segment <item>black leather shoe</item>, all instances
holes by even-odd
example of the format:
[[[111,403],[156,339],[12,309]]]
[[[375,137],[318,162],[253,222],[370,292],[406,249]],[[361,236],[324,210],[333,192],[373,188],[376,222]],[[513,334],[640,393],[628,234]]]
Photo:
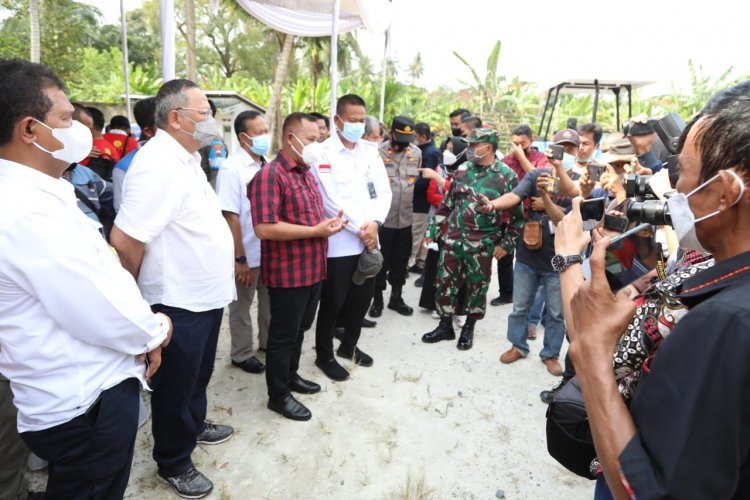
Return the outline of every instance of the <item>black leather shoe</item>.
[[[461,333],[459,339],[457,343],[457,348],[464,351],[472,348],[473,344],[474,332],[474,327],[477,320],[472,318],[467,318],[466,322],[462,328]]]
[[[439,325],[433,330],[427,333],[422,336],[422,341],[426,343],[435,343],[444,340],[452,340],[456,338],[453,326],[453,321],[451,316],[441,317]]]
[[[424,283],[424,278],[425,277],[421,276],[415,280],[414,285],[419,288],[423,287]]]
[[[383,306],[383,298],[381,293],[378,297],[377,293],[374,298],[371,306],[369,310],[369,316],[375,318],[382,316]]]
[[[353,353],[341,346],[336,350],[336,355],[342,358],[353,360],[354,363],[360,366],[366,367],[370,367],[373,365],[373,361],[372,357],[363,352],[359,348],[355,347]]]
[[[540,398],[543,403],[548,404],[552,402],[557,392],[561,389],[565,382],[561,380],[559,383],[550,390],[545,390],[540,393]]]
[[[368,320],[367,318],[363,318],[361,324],[362,328],[374,328],[378,325],[376,321]]]
[[[268,400],[267,408],[289,419],[299,421],[305,421],[310,420],[312,415],[309,409],[299,402],[290,394],[288,394],[278,401]]]
[[[231,364],[245,371],[250,373],[257,374],[262,373],[265,369],[265,365],[259,360],[256,357],[252,356],[246,360],[239,362],[235,362],[233,359]]]
[[[312,394],[320,392],[321,388],[320,385],[314,382],[306,380],[298,375],[290,380],[289,386],[290,390],[297,393],[306,394]]]
[[[421,274],[423,271],[422,267],[416,264],[415,264],[408,268],[408,272],[414,273],[417,274]]]
[[[388,308],[395,311],[404,316],[411,316],[413,313],[413,308],[404,303],[400,296],[394,300],[393,299],[389,301]]]
[[[331,359],[327,361],[323,361],[316,359],[315,364],[323,373],[331,379],[335,381],[343,381],[349,378],[349,372],[338,363],[335,359],[331,358]]]
[[[157,471],[157,478],[163,482],[171,486],[178,495],[183,498],[194,499],[202,498],[208,495],[213,489],[213,483],[204,475],[192,466],[188,470],[176,476],[168,477],[164,476],[161,472]]]
[[[490,305],[494,306],[498,306],[506,304],[509,304],[513,302],[512,296],[510,295],[502,295],[501,293],[501,295],[495,298],[490,301]]]

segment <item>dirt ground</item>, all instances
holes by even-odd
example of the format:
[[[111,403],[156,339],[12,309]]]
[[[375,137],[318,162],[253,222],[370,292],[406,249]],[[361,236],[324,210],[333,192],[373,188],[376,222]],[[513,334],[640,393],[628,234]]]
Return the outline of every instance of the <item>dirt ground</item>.
[[[544,331],[531,344],[531,356],[512,365],[502,365],[497,358],[509,345],[506,339],[506,320],[512,306],[488,307],[487,317],[477,325],[474,348],[466,352],[457,351],[454,341],[430,345],[421,343],[420,336],[438,323],[416,307],[420,289],[413,287],[414,274],[405,288],[405,301],[417,310],[408,318],[386,309],[376,328],[363,330],[359,346],[376,360],[373,367],[365,368],[341,361],[351,373],[349,381],[331,382],[314,365],[314,330],[307,333],[301,361],[300,374],[323,385],[322,393],[298,397],[314,413],[311,422],[292,422],[266,409],[265,376],[246,373],[230,365],[228,328],[225,316],[210,392],[208,418],[235,427],[234,438],[218,446],[199,446],[192,455],[195,463],[216,485],[209,499],[497,499],[592,499],[593,483],[569,473],[546,454],[545,409],[538,394],[558,382],[538,359]],[[138,433],[134,463],[126,499],[177,499],[168,487],[155,479],[156,466],[151,457],[152,440],[149,422]],[[32,473],[32,483],[38,487],[46,481],[44,473]],[[496,295],[497,286],[494,277],[488,299]]]

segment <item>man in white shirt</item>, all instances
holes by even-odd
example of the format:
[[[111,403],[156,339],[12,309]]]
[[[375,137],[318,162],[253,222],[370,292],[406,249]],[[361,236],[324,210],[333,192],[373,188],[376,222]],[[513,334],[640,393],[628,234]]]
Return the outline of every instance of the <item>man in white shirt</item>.
[[[323,143],[321,160],[313,170],[317,178],[325,212],[328,218],[342,212],[349,222],[342,231],[329,238],[327,257],[327,276],[322,286],[316,329],[316,365],[332,380],[340,381],[348,378],[349,372],[334,359],[333,340],[337,316],[343,313],[345,333],[337,352],[337,356],[350,359],[362,366],[371,366],[374,360],[357,347],[363,320],[374,294],[375,278],[370,278],[360,285],[351,282],[363,250],[375,250],[378,245],[378,230],[389,213],[392,194],[388,177],[377,147],[360,140],[365,130],[366,109],[364,101],[358,95],[348,94],[339,98],[333,122],[335,127],[331,136]]]
[[[98,231],[101,226],[79,211],[72,185],[60,177],[70,164],[84,159],[92,147],[92,135],[84,125],[72,119],[73,108],[64,92],[64,84],[48,67],[19,60],[0,60],[0,189],[0,269],[0,372],[9,379],[18,413],[17,424],[22,439],[35,454],[49,462],[48,498],[122,498],[129,478],[138,420],[139,390],[160,366],[161,348],[167,345],[172,328],[166,315],[152,313],[130,275],[122,267]],[[0,461],[11,458],[1,449]],[[147,355],[151,365],[143,364]]]
[[[234,129],[241,147],[229,156],[217,174],[216,189],[223,215],[228,224],[234,240],[235,276],[237,299],[229,304],[229,326],[231,337],[231,351],[230,356],[232,364],[250,373],[262,373],[266,366],[253,355],[253,328],[250,311],[256,291],[258,292],[258,325],[259,347],[265,350],[270,322],[270,304],[267,290],[260,280],[260,241],[253,228],[250,202],[248,196],[248,184],[267,161],[263,158],[270,146],[270,135],[265,119],[258,111],[250,110],[241,113],[235,118]]]
[[[172,320],[175,332],[173,349],[163,357],[162,369],[153,381],[154,391],[151,399],[154,445],[153,456],[158,465],[158,478],[172,486],[180,496],[199,499],[213,489],[211,481],[195,469],[190,456],[197,443],[215,444],[228,440],[233,431],[231,427],[206,422],[207,400],[206,391],[212,372],[224,306],[235,299],[232,235],[222,216],[217,197],[201,168],[198,150],[215,139],[218,132],[206,97],[194,83],[187,80],[172,80],[161,87],[156,97],[156,123],[159,128],[155,135],[136,155],[124,181],[122,200],[111,237],[112,244],[119,252],[125,268],[135,276],[144,297],[155,311],[166,312]]]

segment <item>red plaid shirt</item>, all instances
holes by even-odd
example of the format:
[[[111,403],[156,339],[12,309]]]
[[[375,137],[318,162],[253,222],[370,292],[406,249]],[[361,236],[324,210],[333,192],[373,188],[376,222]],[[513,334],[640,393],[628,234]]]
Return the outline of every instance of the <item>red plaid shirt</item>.
[[[322,201],[316,180],[307,167],[292,163],[280,150],[275,159],[258,172],[248,187],[248,196],[250,200],[253,224],[285,222],[298,225],[315,226],[325,219]],[[289,241],[281,241],[261,240],[261,278],[266,287],[291,288],[311,285],[326,279],[326,259],[328,242],[326,238],[311,238]]]

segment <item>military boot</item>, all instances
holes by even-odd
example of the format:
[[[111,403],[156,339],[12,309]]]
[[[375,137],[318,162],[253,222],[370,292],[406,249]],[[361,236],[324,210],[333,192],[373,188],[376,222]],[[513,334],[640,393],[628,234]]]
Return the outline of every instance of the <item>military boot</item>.
[[[472,348],[474,335],[474,330],[476,319],[471,317],[467,318],[465,323],[461,330],[461,334],[457,343],[457,348],[460,350],[468,350]]]
[[[395,311],[404,316],[409,316],[413,314],[413,309],[409,306],[405,304],[402,298],[402,287],[400,286],[393,285],[389,302],[388,308]]]
[[[382,314],[384,303],[382,291],[378,290],[375,294],[373,298],[372,304],[369,310],[369,315],[375,318],[380,317]]]
[[[453,326],[452,316],[442,316],[439,325],[433,330],[427,333],[422,336],[422,341],[426,343],[435,343],[444,340],[451,340],[455,339],[455,332]]]

